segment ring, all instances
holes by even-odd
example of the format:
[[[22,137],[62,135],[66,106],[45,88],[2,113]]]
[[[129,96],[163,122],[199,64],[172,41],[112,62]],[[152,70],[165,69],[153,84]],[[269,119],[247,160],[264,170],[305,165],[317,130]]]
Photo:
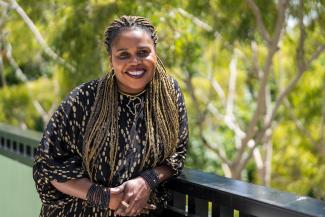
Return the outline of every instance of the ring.
[[[124,201],[121,201],[121,203],[124,207],[128,208],[129,206],[129,204]]]

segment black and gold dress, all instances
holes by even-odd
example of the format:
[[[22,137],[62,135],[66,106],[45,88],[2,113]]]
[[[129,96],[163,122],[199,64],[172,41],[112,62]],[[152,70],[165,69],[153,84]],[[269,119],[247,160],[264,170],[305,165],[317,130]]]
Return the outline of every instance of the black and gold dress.
[[[118,142],[117,158],[115,167],[117,168],[109,184],[108,177],[110,177],[110,168],[107,161],[107,157],[110,148],[109,141],[106,144],[98,159],[99,165],[93,177],[89,177],[83,165],[83,142],[85,131],[96,96],[99,80],[94,80],[83,84],[76,88],[68,95],[55,112],[50,120],[35,154],[35,159],[33,169],[33,175],[42,203],[40,217],[68,217],[113,216],[113,212],[108,209],[102,209],[98,207],[90,207],[86,201],[61,193],[52,186],[50,181],[55,180],[59,182],[65,182],[69,180],[87,177],[99,184],[106,187],[115,187],[130,179],[137,177],[141,171],[139,170],[146,144],[146,131],[144,114],[143,110],[145,91],[136,96],[130,96],[120,93],[118,93]],[[172,170],[174,175],[178,175],[183,167],[188,143],[188,135],[187,116],[183,96],[177,82],[173,80],[174,87],[177,94],[177,103],[179,115],[179,135],[175,153],[167,159],[160,159],[159,165],[168,165]],[[152,194],[149,201],[155,204],[162,208],[166,202],[166,194],[164,185],[162,183]],[[142,170],[150,169],[152,166],[148,163]]]

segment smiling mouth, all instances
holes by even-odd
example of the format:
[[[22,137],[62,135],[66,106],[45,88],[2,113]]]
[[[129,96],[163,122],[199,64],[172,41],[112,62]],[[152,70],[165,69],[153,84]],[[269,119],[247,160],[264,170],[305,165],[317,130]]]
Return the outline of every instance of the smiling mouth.
[[[145,74],[146,70],[144,69],[140,70],[138,70],[126,71],[126,74],[131,77],[134,78],[139,79],[137,78],[142,78]]]

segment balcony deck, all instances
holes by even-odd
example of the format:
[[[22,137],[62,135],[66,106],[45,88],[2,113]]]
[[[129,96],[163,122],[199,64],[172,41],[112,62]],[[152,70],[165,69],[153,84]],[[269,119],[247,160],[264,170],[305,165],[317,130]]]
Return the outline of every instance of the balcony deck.
[[[168,187],[172,195],[168,209],[165,210],[164,216],[182,216],[205,217],[209,216],[216,217],[231,217],[235,216],[246,217],[308,217],[325,217],[325,202],[309,197],[303,197],[269,188],[223,177],[216,175],[190,169],[185,169],[180,177],[169,180]],[[33,154],[41,136],[40,132],[30,131],[25,131],[8,125],[0,124],[0,160],[9,158],[14,160],[15,164],[26,165],[28,169],[32,164]],[[1,171],[4,171],[5,183],[12,183],[16,183],[13,179],[21,179],[21,174],[17,169],[17,173],[13,173],[7,164],[0,164]],[[19,204],[27,200],[31,201],[30,198],[34,198],[36,194],[28,192],[23,194],[17,199],[13,201],[6,199],[7,203]],[[33,209],[39,209],[39,203],[34,202]],[[26,180],[31,179],[31,174]],[[30,188],[30,184],[26,187]]]

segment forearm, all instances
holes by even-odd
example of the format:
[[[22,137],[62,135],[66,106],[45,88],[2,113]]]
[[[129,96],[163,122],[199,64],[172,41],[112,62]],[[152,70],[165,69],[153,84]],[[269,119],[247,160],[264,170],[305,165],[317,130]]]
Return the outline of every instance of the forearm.
[[[87,194],[90,188],[93,183],[87,178],[80,178],[82,179],[77,179],[66,181],[68,182],[63,182],[51,181],[51,184],[59,191],[65,194],[85,200],[86,200]],[[172,170],[167,166],[162,165],[154,168],[155,171],[158,176],[159,180],[159,182],[162,182],[168,179],[172,176]],[[118,202],[119,202],[120,198],[115,198],[116,196],[115,195],[111,195],[111,199],[110,203]]]
[[[80,178],[82,179],[77,179],[66,181],[68,182],[63,182],[51,181],[51,184],[59,191],[65,194],[75,197],[85,200],[88,192],[92,184],[92,182],[87,178]]]
[[[68,182],[63,182],[51,181],[51,184],[59,191],[65,194],[85,200],[87,200],[87,195],[90,188],[93,184],[88,178],[80,178],[82,179],[77,179],[66,181]],[[123,192],[121,189],[115,188],[110,188],[110,198],[107,205],[109,208],[115,210],[118,206],[122,200]]]

